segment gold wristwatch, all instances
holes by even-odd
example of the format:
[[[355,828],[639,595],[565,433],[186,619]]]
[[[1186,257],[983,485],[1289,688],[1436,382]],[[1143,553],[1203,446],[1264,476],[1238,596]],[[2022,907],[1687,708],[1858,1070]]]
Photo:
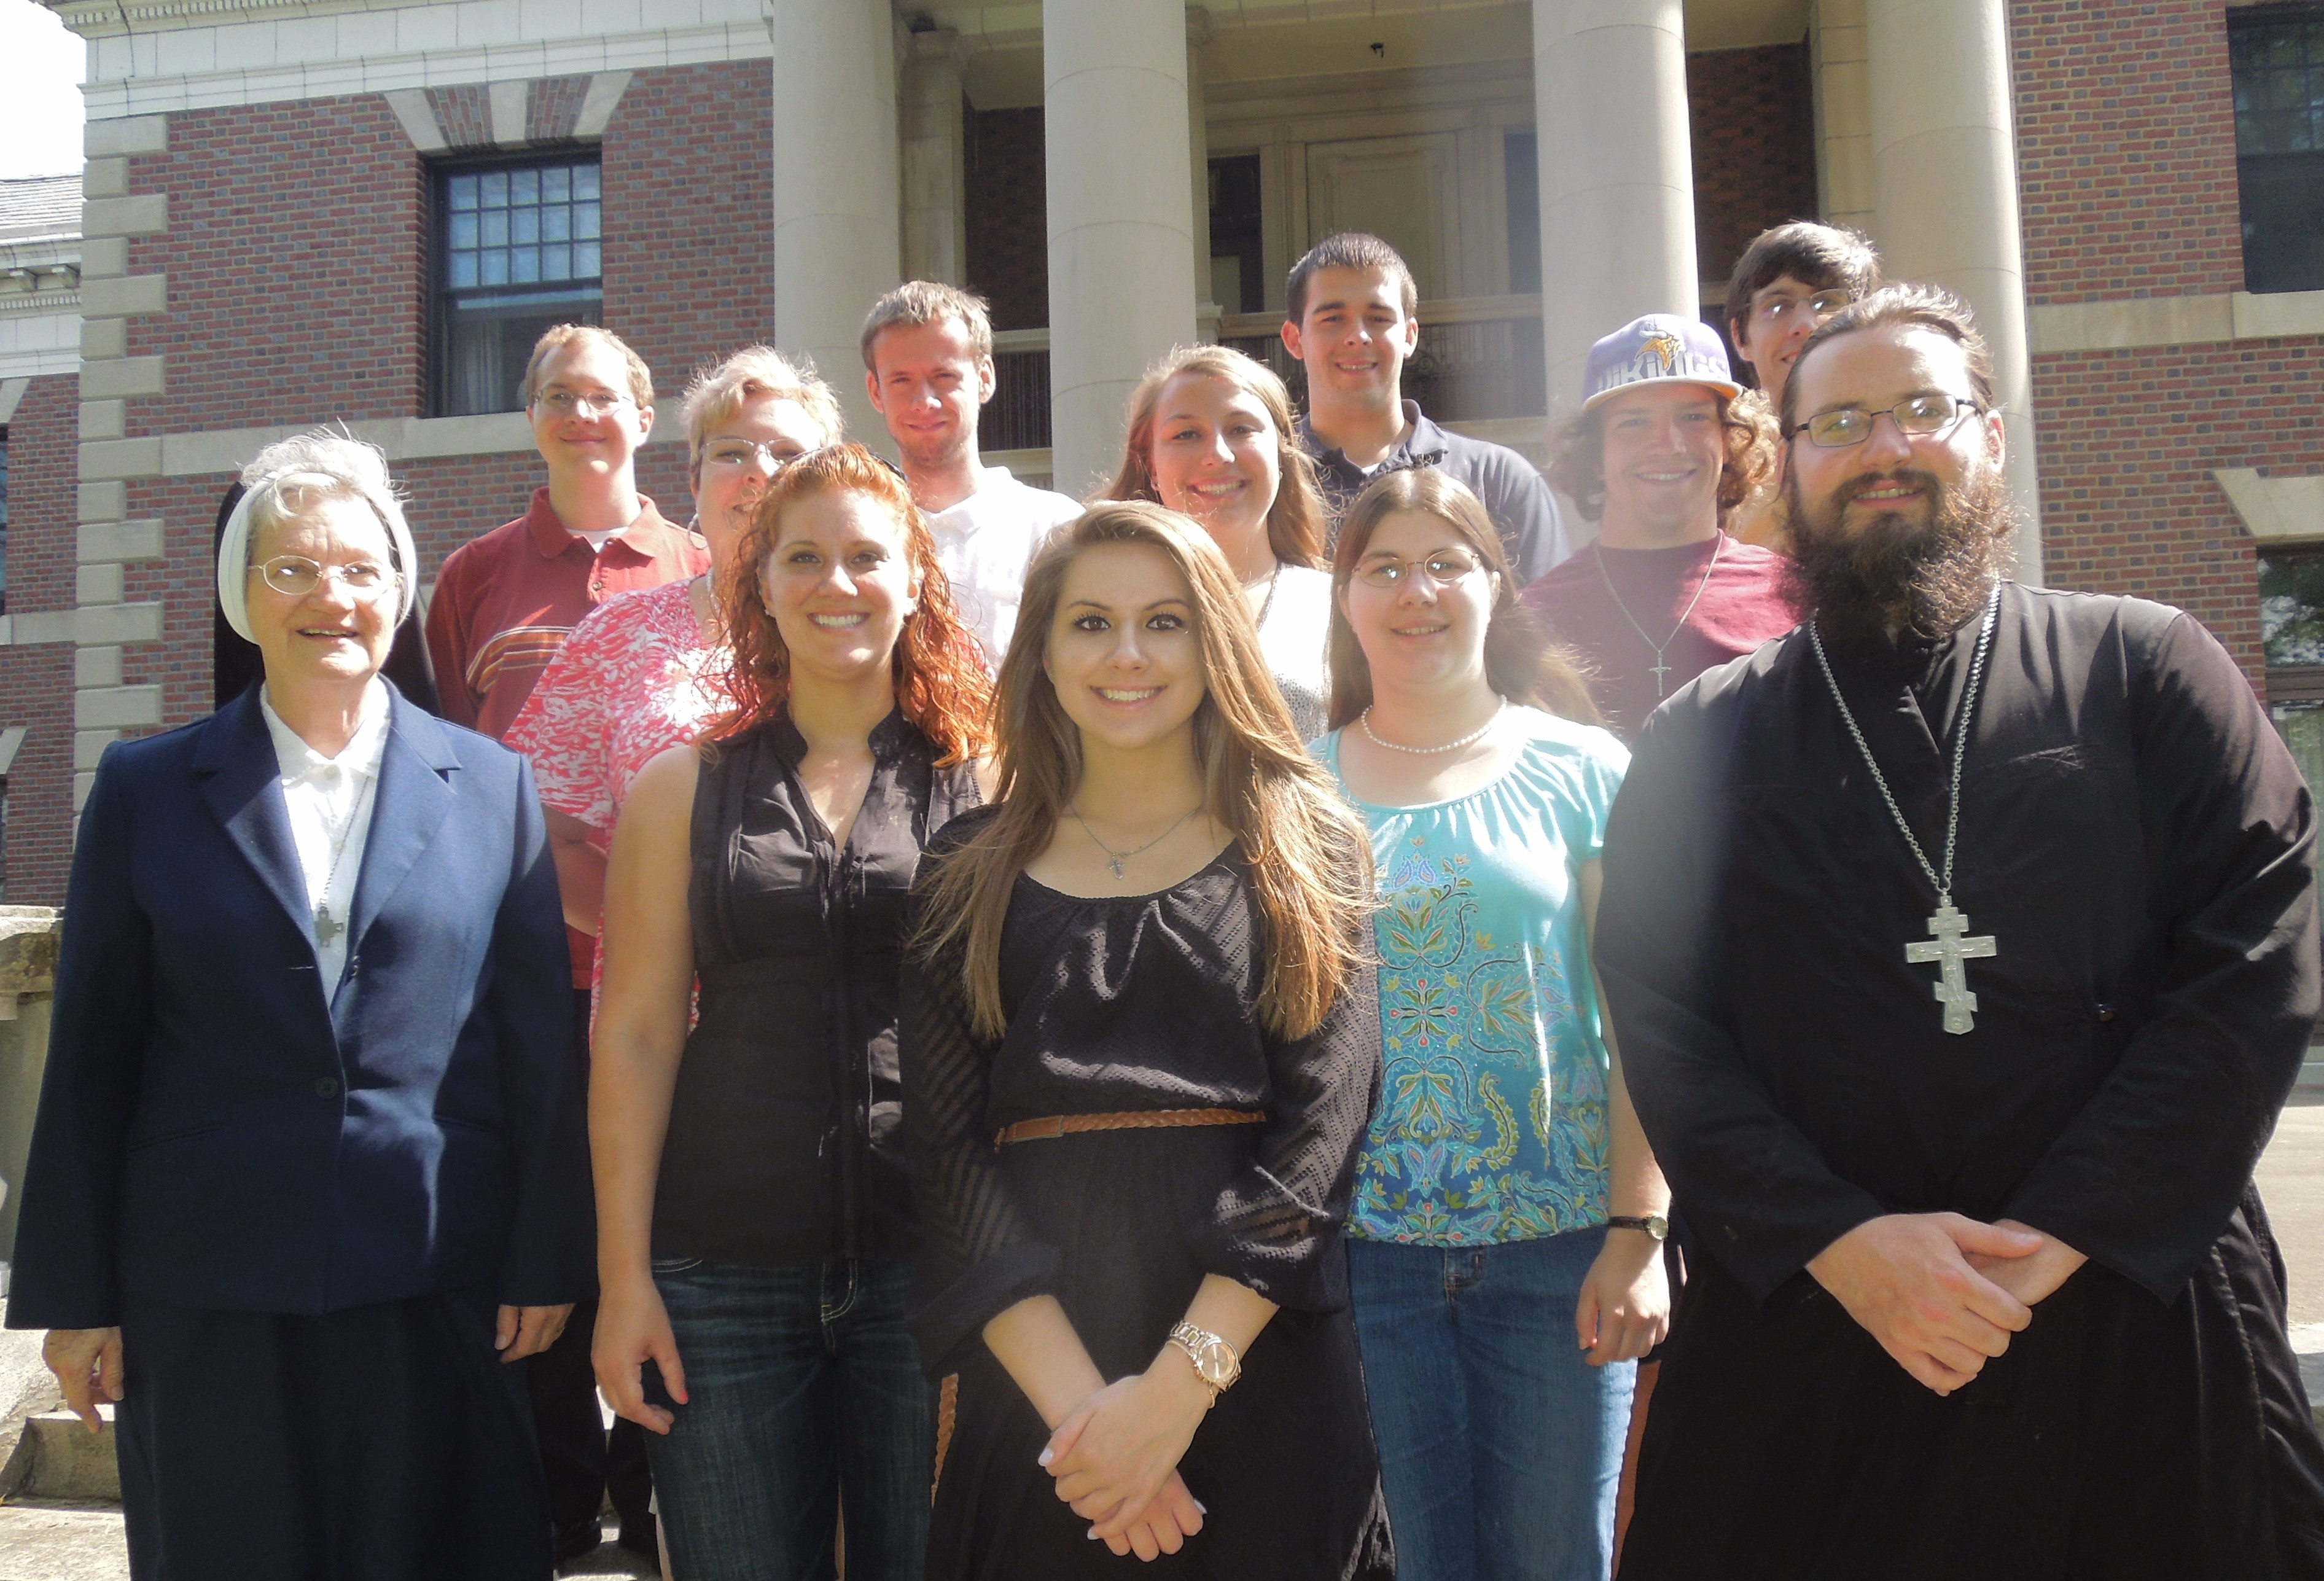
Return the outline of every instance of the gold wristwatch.
[[[1222,1337],[1183,1320],[1172,1328],[1167,1342],[1186,1354],[1201,1382],[1210,1388],[1212,1403],[1240,1378],[1240,1360],[1233,1346]]]

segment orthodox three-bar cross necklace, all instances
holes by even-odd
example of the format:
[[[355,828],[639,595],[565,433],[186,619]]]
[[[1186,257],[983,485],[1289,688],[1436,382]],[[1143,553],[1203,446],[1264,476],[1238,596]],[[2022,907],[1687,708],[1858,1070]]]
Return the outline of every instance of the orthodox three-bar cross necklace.
[[[1653,652],[1655,662],[1648,669],[1655,680],[1658,700],[1667,696],[1666,677],[1673,668],[1665,661],[1665,651],[1682,633],[1705,591],[1725,544],[1724,533],[1715,535],[1713,549],[1694,594],[1668,638],[1657,643],[1629,610],[1616,587],[1603,555],[1601,544],[1592,544],[1592,551],[1605,586],[1614,605]]]
[[[1932,940],[1905,943],[1907,964],[1939,964],[1941,977],[1933,994],[1943,1006],[1943,1031],[1955,1035],[1971,1031],[1978,998],[1966,985],[1965,959],[1997,957],[1997,950],[1994,936],[1967,937],[1969,919],[1953,905],[1951,896],[1964,760],[1987,657],[1997,622],[2000,587],[1997,582],[1987,602],[1960,710],[1951,765],[1948,817],[1941,871],[1932,866],[1895,798],[1835,680],[1813,619],[1807,628],[1821,670],[1874,782],[1916,861],[1937,893],[1938,910],[1928,920]]]

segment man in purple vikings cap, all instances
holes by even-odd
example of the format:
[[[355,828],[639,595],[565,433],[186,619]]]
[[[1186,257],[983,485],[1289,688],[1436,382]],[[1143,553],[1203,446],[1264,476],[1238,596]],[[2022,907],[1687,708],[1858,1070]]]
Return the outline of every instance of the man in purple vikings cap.
[[[1742,402],[1723,346],[1711,328],[1690,318],[1653,313],[1599,340],[1586,365],[1582,406],[1559,439],[1549,476],[1583,517],[1599,522],[1598,541],[1531,584],[1524,599],[1593,669],[1593,693],[1610,726],[1628,740],[1657,705],[1702,671],[1794,628],[1797,618],[1780,590],[1783,558],[1726,535],[1724,522],[1772,467],[1775,430],[1756,402]]]

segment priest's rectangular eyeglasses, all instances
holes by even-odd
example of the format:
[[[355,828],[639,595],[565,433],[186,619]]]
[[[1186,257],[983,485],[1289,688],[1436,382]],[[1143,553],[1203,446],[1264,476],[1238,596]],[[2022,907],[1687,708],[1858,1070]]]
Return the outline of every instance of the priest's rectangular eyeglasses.
[[[1819,448],[1848,448],[1860,444],[1869,438],[1877,417],[1889,415],[1901,433],[1909,437],[1926,437],[1943,433],[1966,416],[1984,410],[1976,401],[1940,393],[1918,395],[1880,412],[1849,407],[1818,414],[1795,426],[1791,431],[1792,438],[1804,432]]]

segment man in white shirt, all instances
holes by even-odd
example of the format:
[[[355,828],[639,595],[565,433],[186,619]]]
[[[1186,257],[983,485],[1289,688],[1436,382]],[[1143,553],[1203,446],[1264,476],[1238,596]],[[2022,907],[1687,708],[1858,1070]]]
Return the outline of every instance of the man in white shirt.
[[[1005,467],[983,467],[979,459],[977,427],[981,409],[996,389],[991,324],[985,301],[970,292],[939,282],[913,280],[881,297],[869,312],[860,337],[870,397],[897,442],[908,486],[930,522],[940,558],[964,619],[984,647],[989,667],[997,671],[1013,632],[1026,570],[1049,530],[1081,514],[1084,506],[1067,496],[1018,482]]]

